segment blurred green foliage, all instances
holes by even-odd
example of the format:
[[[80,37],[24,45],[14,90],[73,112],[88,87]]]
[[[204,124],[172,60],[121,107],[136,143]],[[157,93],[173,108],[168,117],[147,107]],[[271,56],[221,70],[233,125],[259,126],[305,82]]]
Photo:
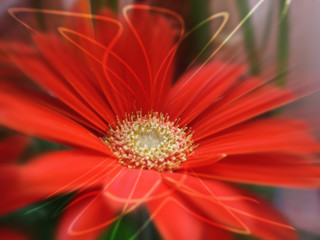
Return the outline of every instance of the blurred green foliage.
[[[90,1],[91,6],[91,10],[93,14],[96,13],[101,9],[107,7],[111,9],[116,13],[118,10],[118,0],[98,0],[94,1]]]
[[[31,205],[6,215],[0,218],[0,227],[9,227],[15,229],[29,237],[32,240],[54,240],[56,228],[59,218],[60,213],[65,206],[68,201],[72,198],[72,194],[68,194],[68,195],[51,198],[41,202],[37,203]]]
[[[248,18],[243,24],[242,30],[243,29],[244,42],[248,57],[248,61],[250,65],[251,69],[250,70],[252,75],[258,75],[260,72],[259,58],[258,53],[256,47],[256,42],[251,18]],[[250,11],[250,9],[249,4],[247,0],[236,0],[236,2],[238,9],[240,19],[245,19]]]
[[[136,239],[143,240],[150,240],[148,239],[156,240],[160,240],[161,238],[155,227],[152,222],[148,222],[149,221],[149,215],[147,211],[144,207],[142,207],[120,218],[102,234],[99,240],[132,240]],[[140,232],[140,229],[144,226],[146,227]],[[145,225],[147,223],[149,224]]]
[[[284,87],[286,84],[286,78],[288,66],[289,56],[289,44],[290,46],[289,37],[290,32],[289,17],[289,8],[288,1],[286,0],[279,0],[279,19],[280,19],[278,31],[278,43],[277,56],[278,64],[277,62],[278,68],[278,77],[277,82],[280,87]]]

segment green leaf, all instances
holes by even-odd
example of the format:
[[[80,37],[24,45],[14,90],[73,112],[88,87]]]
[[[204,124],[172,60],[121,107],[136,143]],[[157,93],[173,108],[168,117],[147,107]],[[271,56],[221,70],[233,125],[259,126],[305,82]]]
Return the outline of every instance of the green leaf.
[[[99,240],[133,240],[137,239],[142,240],[147,240],[152,239],[157,240],[161,239],[157,231],[152,222],[149,222],[149,215],[146,209],[142,207],[130,213],[120,217],[117,221],[108,228],[99,238]]]
[[[91,10],[93,14],[97,13],[100,10],[106,7],[110,8],[111,9],[116,13],[118,10],[118,0],[90,0]]]
[[[67,194],[45,200],[28,206],[1,217],[0,220],[0,227],[9,227],[17,230],[23,233],[29,237],[28,239],[39,240],[54,240],[55,233],[57,224],[59,220],[57,213],[57,209],[61,209],[65,207],[72,197],[72,194]]]
[[[252,75],[258,75],[260,72],[259,58],[256,49],[256,42],[253,28],[250,16],[243,24],[244,43],[247,51],[248,59],[250,66],[250,71]],[[241,19],[245,19],[250,11],[248,1],[246,0],[236,0],[237,5],[239,14]]]
[[[209,12],[210,7],[209,5],[210,1],[204,0],[191,0],[190,4],[191,14],[191,23],[192,27],[196,26],[204,20],[210,17],[210,10]],[[194,43],[194,50],[197,54],[200,53],[210,40],[211,38],[210,24],[205,24],[201,26],[201,31],[196,31],[196,35],[195,33],[193,37]],[[200,61],[204,61],[210,55],[208,51],[204,51],[205,54],[201,56],[201,57]]]
[[[277,83],[280,87],[284,87],[286,83],[287,73],[289,54],[289,37],[290,31],[289,18],[289,14],[288,16],[289,10],[290,0],[279,0],[279,6],[280,20],[278,32],[278,36],[277,67],[278,75],[277,79]]]

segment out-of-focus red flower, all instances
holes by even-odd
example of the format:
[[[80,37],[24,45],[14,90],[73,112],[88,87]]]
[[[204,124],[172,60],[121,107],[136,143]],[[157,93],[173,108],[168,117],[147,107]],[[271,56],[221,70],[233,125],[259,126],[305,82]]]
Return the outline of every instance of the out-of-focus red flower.
[[[19,158],[23,152],[26,148],[29,142],[29,138],[22,135],[17,134],[7,137],[0,142],[0,167],[2,167],[8,164],[8,165],[16,163]],[[21,240],[26,240],[27,237],[18,232],[13,230],[8,227],[0,226],[0,239]],[[5,186],[8,183],[6,182],[11,180],[11,177],[7,175],[0,175],[0,182],[1,188],[4,192],[11,191],[11,189],[6,189]]]
[[[20,240],[26,240],[29,239],[19,233],[10,229],[6,228],[0,228],[0,237],[1,239]]]
[[[12,9],[11,13],[31,30],[34,46],[14,41],[6,51],[23,72],[41,86],[43,90],[2,81],[0,88],[0,123],[16,130],[70,146],[76,149],[45,154],[23,165],[9,164],[1,168],[1,175],[8,179],[2,187],[1,214],[6,213],[31,203],[59,194],[77,190],[77,196],[64,212],[57,235],[58,239],[96,239],[105,227],[143,204],[149,209],[150,217],[165,239],[204,239],[214,236],[218,239],[232,239],[231,232],[254,235],[264,239],[295,239],[296,235],[290,224],[267,203],[228,182],[291,187],[319,187],[319,168],[315,163],[314,153],[319,152],[319,145],[309,133],[309,125],[300,121],[275,117],[257,117],[264,113],[295,100],[301,96],[292,89],[279,89],[272,84],[258,78],[245,77],[246,67],[213,61],[190,69],[175,82],[173,78],[174,68],[174,54],[184,37],[182,19],[175,13],[165,9],[140,5],[125,7],[124,15],[117,17],[107,10],[93,16],[85,13],[27,9]],[[22,20],[24,13],[40,13],[53,21],[47,21],[51,27],[44,32]]]
[[[1,79],[5,78],[9,78],[21,76],[22,75],[19,69],[15,67],[15,66],[10,60],[7,55],[6,55],[1,51],[1,47],[2,48],[6,47],[2,45],[5,43],[0,42],[0,74]]]
[[[0,151],[1,155],[0,162],[1,165],[6,164],[11,164],[16,162],[26,148],[29,142],[29,138],[23,135],[16,134],[7,137],[0,142]]]

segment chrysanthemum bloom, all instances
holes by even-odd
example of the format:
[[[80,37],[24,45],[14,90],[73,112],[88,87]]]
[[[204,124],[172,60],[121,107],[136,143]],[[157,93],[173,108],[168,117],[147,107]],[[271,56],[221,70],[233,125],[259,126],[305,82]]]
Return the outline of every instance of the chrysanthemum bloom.
[[[296,239],[296,233],[287,221],[264,201],[229,183],[229,182],[291,187],[314,187],[319,185],[319,169],[315,162],[314,153],[319,151],[319,145],[308,132],[307,124],[295,120],[276,117],[256,117],[262,114],[292,101],[300,97],[291,89],[280,89],[259,78],[245,77],[246,67],[214,61],[190,69],[178,79],[174,79],[174,55],[180,42],[184,39],[183,22],[178,15],[168,10],[139,5],[125,7],[123,16],[116,18],[107,9],[94,16],[76,12],[62,12],[49,10],[11,9],[10,13],[32,31],[33,45],[11,42],[7,52],[15,63],[42,88],[23,87],[4,82],[0,85],[0,123],[16,130],[70,146],[75,149],[45,154],[24,165],[8,165],[0,170],[8,179],[1,188],[6,189],[1,200],[1,212],[6,213],[23,206],[52,196],[77,190],[76,198],[65,211],[60,223],[57,235],[58,239],[96,239],[103,230],[122,216],[143,205],[148,209],[151,220],[165,239],[232,239],[231,232],[254,235],[264,239]],[[56,21],[49,21],[53,29],[40,33],[35,25],[28,24],[23,19],[25,13],[42,13]],[[221,13],[212,18],[227,20],[227,14]]]

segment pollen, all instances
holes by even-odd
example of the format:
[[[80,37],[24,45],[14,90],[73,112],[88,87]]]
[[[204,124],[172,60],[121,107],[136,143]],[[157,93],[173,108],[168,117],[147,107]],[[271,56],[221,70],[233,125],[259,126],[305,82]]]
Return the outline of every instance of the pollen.
[[[177,121],[170,121],[169,116],[158,112],[154,112],[144,115],[140,112],[135,113],[137,114],[127,115],[125,119],[121,121],[118,118],[116,127],[110,126],[105,136],[101,138],[103,142],[109,146],[112,151],[118,158],[120,163],[130,168],[151,169],[161,172],[167,171],[171,171],[179,167],[182,162],[186,161],[188,156],[192,154],[195,147],[192,138],[192,132],[189,128],[180,126]]]

